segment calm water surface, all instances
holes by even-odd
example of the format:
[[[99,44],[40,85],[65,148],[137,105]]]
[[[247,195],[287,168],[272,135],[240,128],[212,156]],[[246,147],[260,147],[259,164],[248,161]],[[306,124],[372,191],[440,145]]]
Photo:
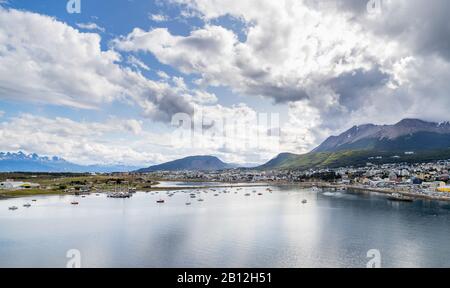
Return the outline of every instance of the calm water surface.
[[[199,194],[204,202],[189,198],[189,193],[178,192],[170,199],[164,191],[160,194],[166,201],[165,205],[155,203],[161,196],[138,192],[132,199],[110,199],[103,195],[99,196],[91,195],[85,198],[65,196],[34,197],[39,201],[31,202],[31,198],[23,198],[0,201],[0,267],[65,267],[67,261],[66,254],[69,249],[78,249],[81,253],[82,267],[365,267],[369,260],[366,256],[368,249],[378,249],[381,253],[383,267],[450,267],[450,204],[420,200],[413,203],[389,202],[383,195],[325,192],[317,192],[299,189],[293,186],[272,187],[273,193],[266,192],[266,187],[221,189],[216,191],[229,190],[228,194],[221,193],[216,197],[212,191]],[[78,207],[69,204],[75,199],[81,203]],[[12,204],[20,208],[16,211],[7,210]],[[27,202],[34,204],[30,209],[21,206]],[[302,199],[308,199],[308,204],[301,204]],[[264,193],[260,197],[253,190]],[[188,201],[192,202],[191,206],[184,205]],[[249,198],[243,195],[251,192]]]

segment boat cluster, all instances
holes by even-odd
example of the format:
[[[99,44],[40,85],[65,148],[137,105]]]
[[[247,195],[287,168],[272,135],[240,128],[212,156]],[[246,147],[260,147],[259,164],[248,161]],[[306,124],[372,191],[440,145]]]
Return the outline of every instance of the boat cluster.
[[[218,197],[222,194],[235,194],[239,194],[237,193],[243,189],[241,188],[236,188],[233,192],[233,189],[224,189],[224,190],[209,188],[211,189],[200,190],[200,189],[193,191],[186,190],[180,191],[174,192],[176,191],[168,191],[165,193],[167,197],[171,198],[172,197],[179,193],[185,194],[187,198],[185,205],[188,206],[192,205],[192,201],[204,202],[206,200],[202,196],[202,194],[210,194],[214,197]],[[160,193],[162,192],[151,192],[151,195],[160,195],[156,203],[161,204],[167,203],[166,202]],[[261,196],[264,195],[262,192],[258,192],[257,190],[253,190],[253,194]],[[273,189],[267,188],[266,191],[272,193]],[[245,193],[244,196],[251,196],[252,193]]]
[[[200,195],[211,193],[214,197],[218,197],[221,194],[230,194],[233,192],[232,190],[208,189],[207,190],[185,191],[180,192],[188,195],[185,196],[189,199],[184,203],[188,206],[191,205],[194,199],[199,202],[203,202],[206,200]],[[117,189],[113,192],[106,193],[107,198],[131,198],[136,191],[135,188],[126,189],[126,188],[121,191]],[[160,204],[164,204],[167,200],[164,200],[159,192],[145,192],[147,193],[151,193],[151,195],[158,195],[160,196],[156,202],[156,203]],[[175,196],[178,192],[172,191],[168,191],[165,193],[167,197],[171,197]],[[261,196],[264,194],[253,189],[252,194]],[[89,193],[75,195],[85,198],[86,196],[91,194]],[[69,204],[74,205],[79,205],[79,202],[74,200]],[[242,188],[237,188],[234,192],[234,194],[238,194],[238,192],[242,190]],[[10,210],[16,210],[20,208],[13,206],[8,208]],[[27,208],[31,207],[31,204],[27,203],[22,206]],[[266,191],[272,193],[272,189],[268,188],[267,187]],[[252,193],[245,193],[244,196],[251,196]],[[95,196],[100,196],[99,192]],[[34,202],[37,200],[31,200]]]
[[[113,193],[108,193],[107,196],[109,198],[131,198],[133,194],[128,192],[111,192]]]
[[[125,189],[125,191],[117,191],[117,189],[113,192],[107,193],[107,197],[110,198],[131,198],[136,192],[137,191],[136,188],[128,188],[130,189]]]
[[[20,209],[16,206],[12,206],[7,209],[14,211]],[[22,206],[25,208],[30,208],[32,205],[29,203],[27,203]],[[37,200],[33,200],[34,202]]]

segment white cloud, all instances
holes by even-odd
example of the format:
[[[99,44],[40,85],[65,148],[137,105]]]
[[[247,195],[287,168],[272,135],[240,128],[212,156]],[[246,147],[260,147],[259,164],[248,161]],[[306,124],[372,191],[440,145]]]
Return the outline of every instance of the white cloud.
[[[166,73],[163,71],[158,71],[157,74],[159,78],[160,76],[160,78],[165,80],[170,78],[170,76]]]
[[[446,14],[448,1],[437,1],[430,5],[422,1],[383,1],[383,13],[378,18],[368,14],[365,1],[339,1],[334,5],[316,5],[314,1],[266,0],[230,1],[222,0],[173,0],[203,18],[206,24],[185,36],[176,35],[164,28],[158,28],[147,31],[137,28],[126,36],[114,42],[116,48],[125,51],[144,51],[154,54],[160,62],[174,67],[184,74],[198,76],[197,83],[206,86],[228,86],[237,94],[265,96],[293,107],[314,111],[314,121],[303,115],[303,122],[315,123],[304,126],[306,140],[296,146],[311,148],[323,139],[316,131],[337,132],[354,124],[370,122],[393,122],[405,117],[413,116],[427,120],[449,120],[448,113],[434,113],[431,111],[441,111],[450,104],[448,94],[450,87],[447,80],[450,73],[448,57],[448,22]],[[226,27],[211,24],[213,20],[223,16],[232,16],[235,21],[241,21],[246,28],[246,37],[240,37]],[[440,11],[433,20],[433,11]],[[420,17],[411,19],[417,13]],[[415,28],[409,30],[411,23]]]
[[[139,73],[119,65],[121,58],[119,54],[111,50],[101,51],[100,38],[99,34],[89,33],[81,33],[77,30],[53,18],[33,13],[20,11],[12,9],[8,10],[0,8],[0,98],[13,100],[65,106],[87,109],[99,109],[105,103],[120,101],[135,103],[144,110],[144,114],[157,120],[165,121],[170,120],[172,113],[183,112],[190,113],[192,105],[186,102],[182,96],[176,94],[168,84],[151,81]],[[133,63],[145,69],[145,64],[138,62],[134,59]]]
[[[227,1],[191,1],[191,6],[195,7],[209,19],[230,14],[249,23],[245,42],[241,42],[232,31],[220,26],[208,25],[193,31],[187,36],[178,36],[171,34],[165,27],[146,31],[136,28],[125,38],[114,41],[117,48],[126,51],[147,51],[154,54],[161,62],[175,67],[185,74],[198,74],[201,78],[199,84],[218,86],[224,85],[230,87],[238,93],[249,95],[260,95],[272,98],[279,103],[307,99],[321,107],[336,105],[339,96],[329,92],[327,97],[323,98],[320,91],[328,87],[326,82],[347,73],[358,70],[369,71],[382,65],[386,73],[392,73],[390,65],[394,53],[399,52],[396,43],[380,43],[370,34],[363,31],[360,26],[348,22],[345,16],[323,14],[308,8],[300,2],[272,1],[240,1],[231,4]]]
[[[91,22],[89,23],[78,23],[76,24],[79,28],[87,30],[97,30],[101,32],[105,32],[105,28],[99,26],[95,23]]]
[[[143,116],[156,120],[168,122],[175,113],[182,112],[192,115],[196,108],[212,119],[233,119],[237,121],[237,130],[246,133],[221,135],[218,123],[206,123],[205,135],[196,135],[193,142],[204,149],[192,145],[175,149],[171,144],[171,130],[151,134],[141,121],[110,119],[102,123],[83,123],[64,118],[49,119],[36,116],[22,115],[2,124],[0,145],[0,149],[21,149],[42,154],[59,155],[71,160],[103,162],[113,159],[126,160],[130,163],[159,162],[193,154],[213,154],[233,162],[260,162],[279,152],[306,152],[328,135],[357,124],[394,122],[404,117],[416,117],[428,120],[448,120],[450,65],[447,11],[449,1],[439,0],[428,3],[413,0],[383,1],[383,13],[376,17],[367,14],[364,1],[336,1],[332,8],[314,1],[270,0],[228,1],[223,0],[171,0],[184,5],[184,15],[204,18],[206,24],[183,36],[177,35],[165,28],[158,28],[147,31],[136,28],[127,35],[114,40],[110,50],[102,51],[100,35],[93,33],[83,33],[53,18],[23,11],[0,9],[0,98],[5,99],[94,109],[115,101],[132,104],[140,108]],[[281,147],[272,146],[265,130],[248,120],[257,117],[256,111],[243,103],[228,108],[218,104],[218,97],[213,93],[193,88],[186,79],[192,79],[202,90],[214,86],[226,86],[241,96],[264,96],[289,107],[288,120],[281,126]],[[117,50],[125,53],[139,51],[151,53],[162,63],[172,66],[185,75],[175,77],[157,70],[158,81],[149,80],[139,71],[151,69],[144,62],[132,55],[125,55],[125,62],[136,69],[126,68]],[[240,21],[245,28],[245,35],[238,35],[228,27],[222,27],[213,19],[231,15],[231,21]],[[265,135],[256,150],[248,144],[254,132]],[[166,21],[167,17],[161,14],[149,15],[155,21]],[[122,140],[112,127],[130,137]],[[85,29],[98,30],[97,26],[82,24]],[[209,137],[211,133],[218,133],[218,137]]]
[[[117,78],[122,73],[120,69],[114,62],[119,60],[119,55],[111,51],[104,52],[100,50],[100,38],[97,34],[81,33],[70,27],[49,17],[21,11],[0,9],[0,69],[0,85],[1,97],[17,100],[23,100],[84,108],[95,108],[100,102],[111,102],[123,93],[123,88],[119,84]]]
[[[160,22],[164,22],[169,20],[168,16],[161,14],[149,14],[149,19],[153,20],[151,21]]]
[[[147,71],[151,69],[143,62],[134,56],[130,55],[128,58],[128,63],[132,65],[134,67],[140,69],[146,70]]]
[[[253,162],[261,162],[271,157],[276,152],[276,147],[271,146],[264,134],[259,148],[249,152],[248,147],[253,147],[257,144],[253,133],[260,130],[252,120],[256,117],[256,112],[245,105],[239,105],[229,108],[218,105],[201,110],[205,119],[235,119],[236,123],[226,123],[226,128],[222,131],[219,126],[210,127],[193,134],[186,139],[180,139],[189,144],[180,146],[179,139],[170,129],[152,133],[141,120],[110,118],[103,122],[77,121],[62,117],[50,118],[28,114],[22,114],[4,121],[0,123],[0,151],[21,151],[51,156],[55,155],[77,164],[116,164],[123,163],[144,166],[154,163],[159,163],[172,160],[190,155],[202,155],[206,154],[217,155],[227,161],[244,163]],[[233,127],[234,133],[228,130]]]
[[[53,119],[29,114],[23,114],[0,123],[0,151],[16,151],[20,150],[45,155],[55,155],[63,157],[67,160],[82,164],[115,163],[126,163],[131,164],[148,163],[159,159],[160,155],[147,151],[140,151],[132,147],[127,140],[142,133],[142,123],[133,119],[127,120],[112,118],[104,122],[77,122],[67,118],[57,117]]]

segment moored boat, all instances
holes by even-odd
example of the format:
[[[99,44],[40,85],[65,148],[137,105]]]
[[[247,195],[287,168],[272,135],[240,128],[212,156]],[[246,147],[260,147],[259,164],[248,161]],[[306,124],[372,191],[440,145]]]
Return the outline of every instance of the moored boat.
[[[406,196],[403,195],[399,193],[392,193],[387,199],[390,201],[407,202],[413,202],[414,200],[413,198]]]

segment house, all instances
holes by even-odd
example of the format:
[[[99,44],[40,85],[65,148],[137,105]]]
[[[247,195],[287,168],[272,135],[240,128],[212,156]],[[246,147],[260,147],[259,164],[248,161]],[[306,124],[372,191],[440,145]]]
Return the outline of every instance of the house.
[[[39,188],[40,186],[39,184],[33,183],[24,182],[7,180],[8,181],[2,182],[0,182],[0,189],[10,189],[8,190],[15,189],[24,189]]]
[[[450,193],[450,186],[447,186],[445,182],[441,182],[438,188],[437,189],[438,192],[446,192]]]

